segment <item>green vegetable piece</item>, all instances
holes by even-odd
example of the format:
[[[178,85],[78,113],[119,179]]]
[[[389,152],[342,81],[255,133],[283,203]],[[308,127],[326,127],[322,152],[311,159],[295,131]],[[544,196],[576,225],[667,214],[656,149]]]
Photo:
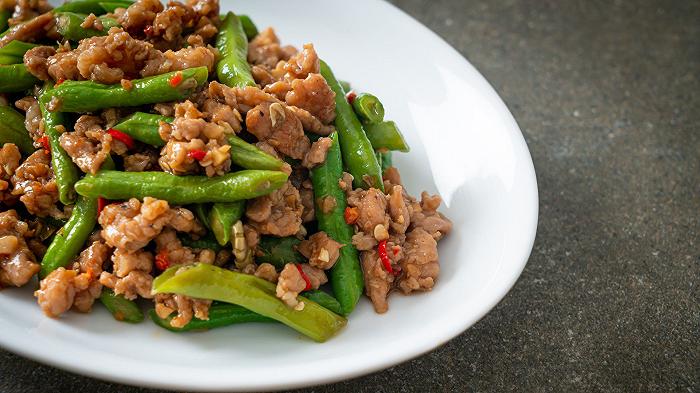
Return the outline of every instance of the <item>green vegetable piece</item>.
[[[339,315],[343,315],[342,307],[341,307],[339,302],[335,298],[329,294],[321,290],[311,290],[309,291],[303,292],[303,297],[317,303],[323,307]]]
[[[160,147],[164,146],[165,142],[161,138],[158,131],[161,122],[171,123],[174,118],[149,113],[137,112],[120,121],[120,122],[111,128],[113,128],[124,133],[139,141],[153,146]]]
[[[137,304],[121,295],[117,295],[111,290],[107,288],[104,288],[99,298],[100,302],[108,309],[113,316],[115,320],[130,323],[138,323],[142,322],[144,318],[144,314]]]
[[[166,270],[163,274],[167,278],[154,280],[153,287],[153,293],[176,293],[198,298],[215,300],[239,305],[259,314],[276,320],[283,323],[318,342],[325,342],[346,325],[346,319],[324,308],[315,302],[301,298],[305,303],[304,309],[298,311],[285,305],[282,301],[275,296],[275,285],[257,277],[228,270],[205,264],[197,264],[191,268],[175,273],[180,267],[174,267]]]
[[[366,93],[361,93],[354,98],[352,102],[352,106],[356,114],[364,124],[367,123],[379,123],[383,121],[384,115],[384,108],[380,100],[374,95]]]
[[[250,66],[247,61],[248,40],[240,20],[234,13],[228,12],[222,22],[216,40],[216,46],[220,53],[221,57],[216,67],[218,78],[221,82],[231,87],[236,87],[255,86],[255,82],[251,73]]]
[[[381,161],[382,173],[383,173],[389,168],[393,166],[393,159],[391,150],[386,152],[378,152],[378,153],[381,157]]]
[[[378,150],[393,150],[405,152],[411,151],[398,127],[394,121],[385,121],[380,123],[366,123],[364,126],[367,132],[367,136],[371,142],[373,147]]]
[[[325,162],[311,170],[316,211],[319,230],[324,231],[334,240],[344,245],[340,250],[340,256],[330,272],[330,280],[334,295],[340,304],[344,315],[349,315],[354,309],[362,294],[364,287],[363,276],[357,250],[352,244],[353,228],[345,222],[344,212],[347,205],[345,193],[339,186],[338,181],[342,176],[343,166],[337,132],[330,135],[332,144],[327,153],[327,157]],[[325,198],[334,198],[336,203],[334,208],[329,212],[325,212],[321,205]]]
[[[0,106],[0,147],[6,143],[14,143],[24,155],[28,155],[34,152],[35,150],[32,139],[29,135],[24,125],[25,117],[10,106]]]
[[[238,202],[226,203],[215,203],[213,204],[209,214],[209,225],[218,243],[222,246],[228,244],[231,239],[232,226],[241,218],[245,210],[245,201],[236,201]]]
[[[33,48],[37,46],[37,45],[16,40],[13,40],[6,45],[0,48],[0,64],[4,65],[8,65],[17,64],[23,63],[23,56],[28,50]]]
[[[299,263],[306,262],[306,258],[297,251],[297,247],[301,240],[293,236],[287,237],[282,237],[262,236],[258,245],[258,251],[261,253],[255,257],[257,263],[269,263],[280,269],[287,263]]]
[[[99,2],[99,4],[103,9],[104,11],[108,13],[112,13],[118,8],[127,8],[133,3],[130,1],[111,1],[109,2]]]
[[[64,121],[64,116],[60,113],[48,111],[46,107],[46,97],[50,95],[52,91],[52,85],[49,81],[45,86],[39,97],[39,103],[43,118],[44,124],[44,131],[48,138],[51,151],[51,163],[59,190],[59,195],[60,201],[64,204],[71,204],[75,201],[76,195],[74,187],[80,176],[80,171],[69,156],[60,145],[59,140],[61,133],[57,127],[63,125]]]
[[[223,249],[224,247],[220,245],[214,237],[210,235],[195,240],[188,236],[184,235],[179,238],[184,246],[197,249],[210,249],[217,252]]]
[[[108,4],[100,0],[73,0],[53,9],[54,13],[66,12],[70,12],[84,14],[88,14],[92,13],[96,15],[101,15],[107,12],[111,12],[114,11],[106,8],[103,4]],[[116,5],[117,3],[121,6],[114,8],[126,8],[133,3],[132,1],[118,0],[114,0],[107,3]]]
[[[107,35],[110,28],[112,27],[119,26],[118,21],[112,18],[102,16],[98,17],[103,26],[102,30],[91,28],[85,28],[81,26],[84,22],[87,16],[87,15],[70,12],[61,12],[56,14],[56,26],[58,33],[66,39],[76,41],[95,36],[102,36]]]
[[[0,93],[15,93],[24,91],[32,88],[33,86],[40,81],[29,72],[24,64],[13,64],[11,65],[4,65],[0,66]]]
[[[252,20],[248,15],[238,15],[238,17],[248,40],[249,41],[253,39],[254,37],[258,35],[258,29]]]
[[[231,146],[230,154],[232,162],[240,167],[248,169],[257,169],[274,170],[278,171],[282,169],[284,165],[283,161],[263,151],[256,146],[246,142],[242,139],[234,135],[230,135],[227,140]]]
[[[80,197],[78,200],[67,223],[57,232],[53,240],[49,246],[42,260],[41,265],[40,277],[43,278],[56,269],[62,267],[69,265],[78,254],[82,248],[96,224],[98,204],[96,198],[92,198]]]
[[[45,104],[54,98],[56,101],[52,111],[67,112],[91,112],[106,108],[137,106],[162,102],[183,100],[191,95],[197,87],[205,84],[208,77],[208,69],[203,66],[130,81],[133,87],[127,91],[121,84],[106,85],[90,81],[66,81],[55,88],[50,96],[46,98]],[[177,82],[176,74],[181,74],[181,81]]]
[[[95,175],[87,175],[75,184],[75,190],[81,195],[91,197],[102,197],[112,200],[125,200],[133,197],[140,199],[148,196],[165,200],[174,205],[213,202],[233,202],[265,195],[282,186],[287,181],[287,175],[282,172],[257,170],[246,170],[210,178],[203,176],[177,176],[162,172],[126,172],[102,170]]]
[[[209,211],[211,208],[211,204],[202,203],[200,204],[196,204],[192,206],[192,209],[198,218],[207,229],[211,229],[209,221]]]
[[[380,167],[371,144],[351,106],[345,97],[345,92],[336,79],[331,70],[325,62],[321,60],[321,74],[335,93],[336,111],[336,117],[334,124],[339,136],[339,140],[343,161],[349,172],[354,178],[354,186],[365,188],[373,187],[383,191],[383,184]]]
[[[9,25],[8,22],[9,20],[12,16],[13,11],[9,9],[1,9],[0,12],[0,31],[3,32],[7,29]]]
[[[149,315],[154,323],[163,328],[173,332],[203,331],[235,324],[254,322],[262,322],[266,323],[277,322],[273,319],[260,315],[245,308],[234,304],[216,304],[209,307],[208,320],[202,320],[194,318],[184,326],[180,328],[172,327],[170,322],[174,316],[170,316],[164,319],[159,317],[153,309],[149,311]]]
[[[341,86],[343,88],[344,92],[350,92],[352,89],[351,85],[349,82],[341,80],[338,81],[338,82]]]

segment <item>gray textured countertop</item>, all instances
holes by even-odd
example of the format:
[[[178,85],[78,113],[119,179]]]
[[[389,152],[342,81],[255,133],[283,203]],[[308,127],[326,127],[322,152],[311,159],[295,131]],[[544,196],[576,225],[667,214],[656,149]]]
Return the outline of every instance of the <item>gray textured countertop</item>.
[[[540,221],[536,243],[525,271],[509,295],[479,323],[444,346],[420,358],[379,373],[333,385],[307,390],[318,392],[436,391],[511,391],[700,392],[700,253],[698,247],[700,204],[700,1],[519,1],[397,0],[393,2],[446,39],[480,70],[505,100],[524,132],[535,163],[540,191]],[[98,381],[68,373],[0,351],[0,392],[140,392],[146,390]]]

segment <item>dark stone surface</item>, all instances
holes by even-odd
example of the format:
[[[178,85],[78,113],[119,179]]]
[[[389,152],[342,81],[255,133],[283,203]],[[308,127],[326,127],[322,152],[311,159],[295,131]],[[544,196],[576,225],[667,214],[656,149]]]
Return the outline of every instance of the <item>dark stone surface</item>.
[[[433,29],[468,58],[484,74],[507,103],[525,134],[538,174],[541,203],[539,231],[533,253],[523,275],[508,296],[478,324],[444,346],[420,358],[379,373],[338,384],[310,389],[318,392],[437,391],[632,392],[700,392],[700,253],[698,247],[700,192],[700,1],[450,1],[394,0],[397,5]],[[145,390],[102,382],[58,370],[0,351],[0,392],[140,392]]]

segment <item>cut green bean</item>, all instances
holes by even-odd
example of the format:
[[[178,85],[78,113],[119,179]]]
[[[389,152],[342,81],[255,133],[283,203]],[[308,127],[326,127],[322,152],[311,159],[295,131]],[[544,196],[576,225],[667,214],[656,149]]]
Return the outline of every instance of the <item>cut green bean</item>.
[[[103,8],[105,12],[109,13],[113,13],[117,8],[127,8],[133,3],[130,1],[111,1],[109,2],[99,2],[99,5]]]
[[[237,201],[239,202],[225,203],[215,203],[213,204],[209,214],[209,223],[211,230],[219,244],[223,246],[229,243],[231,239],[232,226],[240,219],[245,211],[245,201]]]
[[[351,85],[349,82],[341,80],[337,81],[346,93],[351,91],[352,89]]]
[[[8,27],[9,26],[8,22],[9,20],[12,16],[13,11],[9,9],[0,9],[0,32],[4,32]]]
[[[338,135],[343,161],[348,171],[354,178],[354,186],[364,188],[374,187],[383,191],[383,185],[380,167],[378,163],[371,144],[351,106],[345,97],[345,92],[336,79],[328,65],[321,60],[321,74],[335,93],[336,111],[336,118],[334,122]]]
[[[179,238],[184,246],[197,249],[210,249],[217,252],[225,248],[217,242],[216,238],[210,235],[205,236],[198,239],[192,239],[190,236],[184,235]]]
[[[17,64],[23,63],[23,56],[28,50],[33,48],[37,46],[37,45],[16,40],[14,40],[9,43],[1,48],[0,49],[0,64],[4,65],[8,65]]]
[[[60,201],[64,204],[71,204],[75,201],[76,195],[74,187],[80,176],[80,172],[76,165],[73,163],[71,158],[60,145],[60,140],[61,131],[57,128],[63,125],[64,119],[64,115],[60,113],[48,111],[45,104],[46,100],[46,96],[50,95],[52,91],[52,86],[50,82],[45,84],[44,88],[39,97],[39,102],[44,124],[44,131],[48,138],[51,152],[51,160],[52,166],[58,187]]]
[[[161,122],[171,123],[174,118],[149,113],[137,112],[120,121],[120,122],[111,128],[113,128],[124,133],[139,141],[153,146],[160,147],[164,146],[165,142],[161,138],[158,131]]]
[[[361,93],[352,100],[352,106],[356,114],[364,124],[367,123],[379,123],[383,121],[384,115],[384,108],[380,100],[374,95],[367,93]]]
[[[62,112],[91,112],[106,108],[137,106],[162,102],[183,100],[188,97],[200,86],[206,83],[208,76],[208,68],[203,66],[130,81],[133,87],[126,89],[120,84],[106,85],[90,81],[66,81],[53,89],[51,96],[46,98],[51,99],[51,110]]]
[[[215,304],[210,307],[208,313],[208,320],[201,320],[193,317],[185,326],[178,328],[171,326],[170,322],[174,316],[170,316],[161,319],[153,309],[148,312],[151,319],[156,325],[173,332],[202,331],[209,330],[220,327],[228,326],[236,324],[254,322],[261,322],[265,323],[276,322],[275,320],[261,315],[240,306],[233,304]]]
[[[94,175],[87,175],[75,184],[75,190],[81,195],[91,197],[103,197],[110,200],[125,200],[131,198],[143,199],[148,196],[165,200],[174,205],[214,202],[233,202],[265,195],[282,186],[287,181],[287,175],[282,172],[258,170],[245,170],[211,178],[204,176],[177,176],[162,172],[126,172],[103,170]]]
[[[234,135],[230,135],[227,139],[231,147],[230,153],[232,162],[241,167],[247,169],[281,170],[284,165],[283,161],[263,151],[256,146],[246,142],[242,139]]]
[[[87,15],[70,12],[61,12],[56,14],[56,28],[58,33],[65,39],[76,41],[95,36],[102,36],[106,35],[111,27],[114,27],[119,25],[118,21],[112,18],[102,16],[98,17],[103,26],[101,30],[93,28],[85,28],[82,26],[87,16]]]
[[[192,205],[192,209],[198,218],[207,229],[211,229],[209,221],[209,211],[211,208],[211,204],[205,203],[198,204]]]
[[[344,245],[340,250],[340,256],[330,272],[330,280],[334,295],[340,304],[344,315],[349,315],[354,309],[362,294],[364,287],[363,276],[357,250],[352,244],[353,228],[347,224],[344,218],[344,212],[347,205],[345,194],[337,182],[342,178],[343,166],[337,133],[330,134],[332,144],[327,153],[327,157],[325,162],[311,170],[311,177],[313,184],[316,216],[318,223],[319,230],[325,231],[332,239]],[[321,205],[326,198],[332,198],[335,202],[333,209],[329,211],[325,210]]]
[[[382,172],[383,173],[389,168],[393,166],[393,159],[391,150],[386,152],[379,152],[377,153],[381,156],[381,160]]]
[[[66,224],[57,232],[53,240],[49,246],[42,260],[41,265],[40,277],[43,278],[56,269],[60,267],[65,267],[71,263],[81,250],[96,224],[98,204],[96,198],[80,197],[74,207],[70,218]]]
[[[230,87],[236,87],[255,86],[255,82],[251,73],[250,66],[247,61],[248,44],[248,40],[240,20],[233,12],[228,12],[225,17],[220,26],[216,41],[216,45],[221,57],[216,66],[218,78],[220,81]]]
[[[24,123],[25,117],[10,106],[0,106],[0,147],[6,143],[14,143],[24,155],[28,155],[32,153],[36,150],[33,145],[32,139],[26,129]]]
[[[240,21],[247,38],[249,42],[256,36],[258,35],[258,31],[257,27],[252,20],[248,15],[238,15]]]
[[[306,258],[297,251],[297,247],[302,240],[292,236],[288,237],[283,237],[261,236],[255,257],[256,263],[269,263],[273,265],[278,269],[282,269],[286,263],[299,263],[306,262]]]
[[[317,303],[323,307],[339,315],[343,315],[343,311],[338,300],[329,294],[321,290],[311,290],[302,293],[304,298],[308,299]]]
[[[410,149],[398,127],[394,121],[385,121],[380,123],[368,123],[364,124],[367,136],[371,142],[373,147],[378,150],[385,149],[406,152],[410,151]]]
[[[71,12],[84,14],[88,14],[92,13],[96,15],[101,15],[107,12],[112,12],[117,8],[126,8],[133,3],[132,1],[120,0],[114,0],[106,2],[99,0],[73,0],[65,3],[58,7],[54,8],[54,13],[63,12]],[[118,3],[119,7],[111,8],[112,6],[116,6]]]
[[[15,93],[25,91],[34,87],[39,81],[39,80],[30,73],[24,64],[20,63],[21,64],[4,65],[0,66],[0,93]]]
[[[128,299],[121,295],[117,295],[111,290],[107,288],[104,288],[99,298],[100,302],[108,309],[113,316],[115,320],[130,323],[139,323],[143,321],[144,317],[143,312],[135,302]]]

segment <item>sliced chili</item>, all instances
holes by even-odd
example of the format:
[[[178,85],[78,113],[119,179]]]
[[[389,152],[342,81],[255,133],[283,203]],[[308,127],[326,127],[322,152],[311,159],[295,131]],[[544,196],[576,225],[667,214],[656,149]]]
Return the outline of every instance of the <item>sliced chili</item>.
[[[112,128],[111,128],[107,131],[109,135],[110,135],[115,139],[124,143],[127,147],[129,149],[133,148],[134,144],[132,137],[122,132]]]
[[[98,197],[98,216],[99,216],[107,204],[107,200],[106,199],[102,197]]]
[[[155,260],[155,264],[157,269],[162,271],[165,270],[169,267],[170,263],[168,259],[168,255],[167,250],[162,250],[156,255]]]
[[[179,72],[172,77],[171,78],[169,82],[172,87],[176,87],[182,82],[183,78],[182,74],[183,73]]]
[[[196,149],[195,149],[188,152],[187,156],[195,160],[200,161],[204,159],[206,155],[206,152],[202,150]]]
[[[355,207],[346,207],[344,213],[344,218],[346,223],[350,225],[355,224],[357,220],[359,217],[358,209]]]
[[[386,271],[394,275],[394,271],[391,265],[391,261],[390,260],[387,251],[387,240],[383,240],[379,242],[378,249],[378,253],[382,263]]]
[[[143,29],[145,35],[149,36],[153,35],[153,27],[151,24]]]
[[[45,135],[37,139],[37,143],[38,141],[43,147],[43,148],[47,154],[50,154],[50,147],[49,143],[48,136]]]
[[[307,291],[311,289],[311,282],[310,280],[303,270],[301,264],[296,264],[296,266],[302,278],[305,282],[306,286],[304,290],[305,291]]]
[[[58,79],[54,85],[54,86],[58,86],[66,81],[64,80],[66,79],[60,78],[62,79]]]
[[[356,92],[353,90],[352,90],[346,94],[346,98],[349,103],[352,104],[354,100],[357,96]]]

